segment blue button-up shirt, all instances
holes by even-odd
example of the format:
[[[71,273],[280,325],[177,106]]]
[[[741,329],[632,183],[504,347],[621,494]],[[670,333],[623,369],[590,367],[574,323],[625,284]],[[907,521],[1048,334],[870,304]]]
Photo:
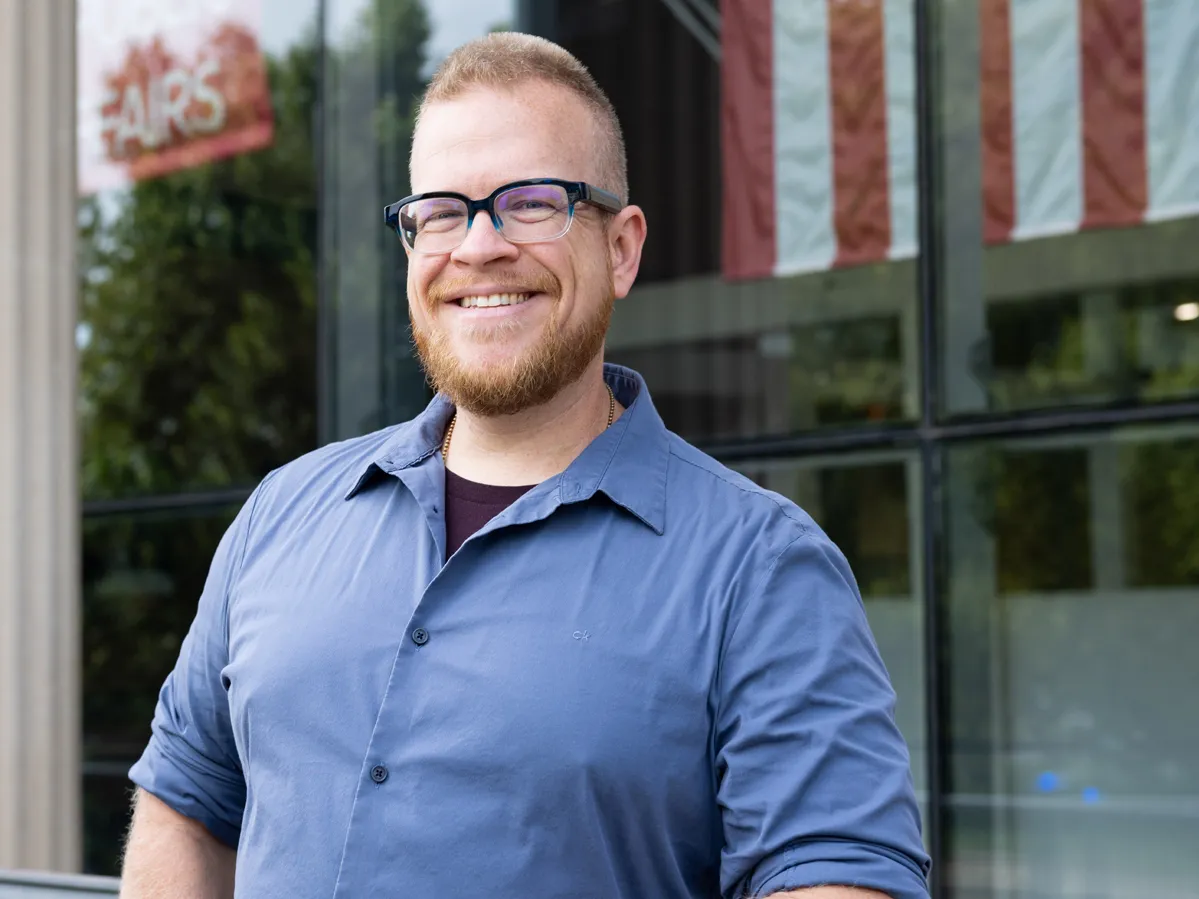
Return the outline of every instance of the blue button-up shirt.
[[[190,632],[161,692],[149,746],[130,774],[136,783],[238,850],[238,897],[488,897],[492,899],[648,899],[755,896],[826,883],[871,886],[899,899],[924,899],[927,871],[906,748],[893,720],[894,697],[846,560],[797,506],[737,475],[666,430],[639,375],[610,365],[605,376],[627,411],[561,474],[532,489],[445,560],[444,470],[438,448],[453,408],[440,396],[417,419],[379,433],[322,448],[270,474],[256,490],[220,544]]]

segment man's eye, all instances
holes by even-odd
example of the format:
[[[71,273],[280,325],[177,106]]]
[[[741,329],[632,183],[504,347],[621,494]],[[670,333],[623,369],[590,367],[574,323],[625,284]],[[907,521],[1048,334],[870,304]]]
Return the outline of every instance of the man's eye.
[[[441,231],[454,226],[457,221],[461,219],[462,213],[458,211],[450,210],[435,213],[427,217],[420,222],[420,230],[437,230]]]

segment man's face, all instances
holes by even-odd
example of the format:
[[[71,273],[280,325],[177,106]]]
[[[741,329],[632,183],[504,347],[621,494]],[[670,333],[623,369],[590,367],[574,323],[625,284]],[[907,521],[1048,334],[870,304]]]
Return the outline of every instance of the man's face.
[[[626,294],[632,282],[619,235],[628,212],[614,218],[580,202],[570,232],[556,240],[542,243],[511,243],[497,233],[485,212],[477,215],[461,247],[443,255],[410,254],[407,285],[411,323],[420,359],[435,388],[447,394],[461,408],[483,415],[511,414],[549,401],[566,385],[575,382],[602,351],[614,299]],[[428,106],[413,142],[412,167],[413,193],[445,190],[480,199],[505,183],[528,178],[550,177],[598,183],[593,147],[596,124],[581,102],[565,89],[532,82],[509,91],[477,87],[459,98]],[[509,305],[462,306],[463,296],[503,295]]]

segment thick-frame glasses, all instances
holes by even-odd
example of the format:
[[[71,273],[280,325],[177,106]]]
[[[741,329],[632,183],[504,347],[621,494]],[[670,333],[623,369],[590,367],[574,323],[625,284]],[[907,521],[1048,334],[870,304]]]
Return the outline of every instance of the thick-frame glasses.
[[[609,213],[619,213],[625,206],[615,195],[586,183],[547,178],[522,180],[503,185],[483,199],[472,199],[456,192],[431,192],[410,196],[384,208],[385,224],[397,232],[406,248],[415,253],[429,255],[450,253],[463,243],[477,214],[485,210],[497,232],[513,243],[545,242],[558,239],[568,232],[573,221],[576,203],[584,202]]]

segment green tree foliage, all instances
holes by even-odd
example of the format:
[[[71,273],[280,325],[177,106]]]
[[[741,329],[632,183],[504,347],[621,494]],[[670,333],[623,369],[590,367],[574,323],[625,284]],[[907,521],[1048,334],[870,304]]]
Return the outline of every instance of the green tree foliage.
[[[80,214],[83,251],[81,385],[84,494],[95,498],[251,483],[275,465],[315,444],[316,194],[311,134],[317,82],[315,49],[309,44],[270,64],[276,135],[270,149],[179,171],[162,178],[139,182],[126,195],[88,200]]]
[[[81,208],[81,409],[83,436],[83,490],[90,499],[254,483],[270,469],[316,445],[318,186],[314,140],[320,76],[316,43],[310,39],[268,63],[276,136],[268,149],[178,171],[161,178],[139,182],[126,192],[87,200]],[[325,144],[338,150],[337,169],[363,182],[337,184],[344,196],[375,196],[380,172],[386,197],[407,188],[406,162],[430,25],[419,0],[379,0],[367,8],[350,39],[326,53],[328,122],[361,138],[350,144],[325,133]],[[364,289],[395,272],[354,263],[363,246],[336,246],[336,263],[353,271]],[[385,240],[374,206],[358,210]]]

